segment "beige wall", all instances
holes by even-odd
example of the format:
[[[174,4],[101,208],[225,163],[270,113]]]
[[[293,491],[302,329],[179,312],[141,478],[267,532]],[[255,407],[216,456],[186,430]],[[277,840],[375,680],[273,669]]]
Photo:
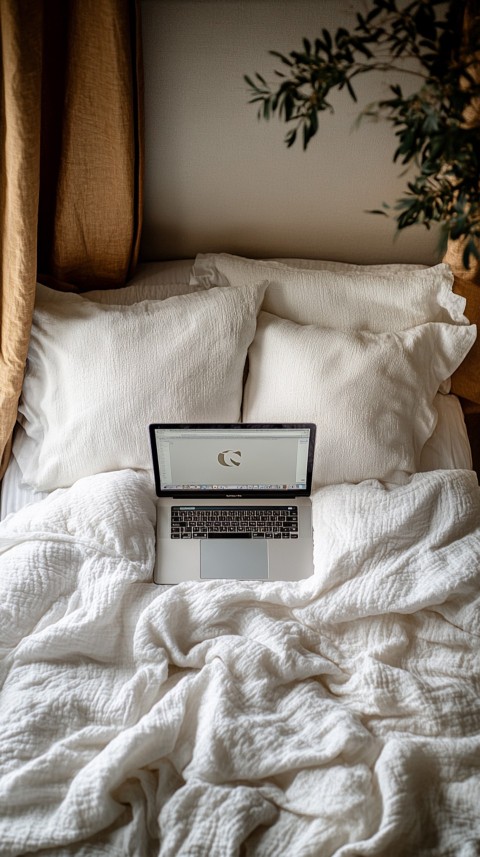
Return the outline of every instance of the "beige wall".
[[[324,25],[329,28],[353,24],[352,10],[363,10],[362,0],[190,0],[142,0],[146,101],[146,167],[145,220],[141,255],[144,260],[193,257],[197,252],[224,251],[253,256],[298,256],[334,259],[362,263],[392,261],[433,263],[437,260],[437,234],[416,226],[395,238],[395,222],[365,213],[366,209],[379,207],[383,201],[394,202],[407,180],[398,177],[402,167],[391,163],[396,141],[387,123],[365,124],[357,131],[352,127],[359,110],[346,94],[335,97],[335,115],[325,114],[318,134],[305,154],[300,147],[287,150],[282,141],[287,127],[277,121],[257,122],[255,107],[247,104],[248,96],[242,76],[256,71],[273,80],[274,59],[267,55],[270,48],[286,52],[300,47],[303,35],[314,39]],[[370,75],[358,85],[359,107],[388,94],[386,80]]]

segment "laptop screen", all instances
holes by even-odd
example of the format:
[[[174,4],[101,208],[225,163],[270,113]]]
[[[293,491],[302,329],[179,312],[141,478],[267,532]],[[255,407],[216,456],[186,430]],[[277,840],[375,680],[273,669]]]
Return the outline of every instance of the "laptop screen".
[[[157,494],[176,496],[282,496],[305,495],[310,493],[315,427],[310,424],[290,424],[168,425],[150,425],[150,429]]]

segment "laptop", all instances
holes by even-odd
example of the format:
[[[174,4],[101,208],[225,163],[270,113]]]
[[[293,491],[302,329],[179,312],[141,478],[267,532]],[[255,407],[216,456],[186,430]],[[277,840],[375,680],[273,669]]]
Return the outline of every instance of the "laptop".
[[[231,579],[270,581],[303,579],[313,574],[313,543],[310,493],[316,427],[312,424],[153,424],[149,427],[157,501],[157,533],[154,581],[159,584],[175,584],[180,582]]]

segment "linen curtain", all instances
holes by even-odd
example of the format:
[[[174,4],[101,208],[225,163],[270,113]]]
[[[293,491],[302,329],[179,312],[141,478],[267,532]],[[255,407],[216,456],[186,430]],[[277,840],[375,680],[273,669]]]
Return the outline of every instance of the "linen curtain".
[[[136,265],[141,230],[143,151],[141,33],[139,3],[134,0],[0,0],[0,52],[2,83],[0,91],[0,247],[0,477],[6,469],[26,360],[37,278],[58,288],[79,291],[96,287],[122,287]]]

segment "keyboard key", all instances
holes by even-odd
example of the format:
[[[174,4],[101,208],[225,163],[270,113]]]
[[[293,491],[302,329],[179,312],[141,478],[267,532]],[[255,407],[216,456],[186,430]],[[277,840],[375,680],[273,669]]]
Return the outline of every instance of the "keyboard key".
[[[227,538],[241,539],[246,538],[252,538],[252,534],[248,532],[237,532],[233,533],[229,532],[208,532],[208,539]]]
[[[172,507],[171,514],[171,536],[183,538],[227,537],[232,538],[281,538],[288,537],[298,531],[298,520],[295,507],[287,507],[275,506],[270,508],[266,507],[239,506],[218,508],[203,507]]]

